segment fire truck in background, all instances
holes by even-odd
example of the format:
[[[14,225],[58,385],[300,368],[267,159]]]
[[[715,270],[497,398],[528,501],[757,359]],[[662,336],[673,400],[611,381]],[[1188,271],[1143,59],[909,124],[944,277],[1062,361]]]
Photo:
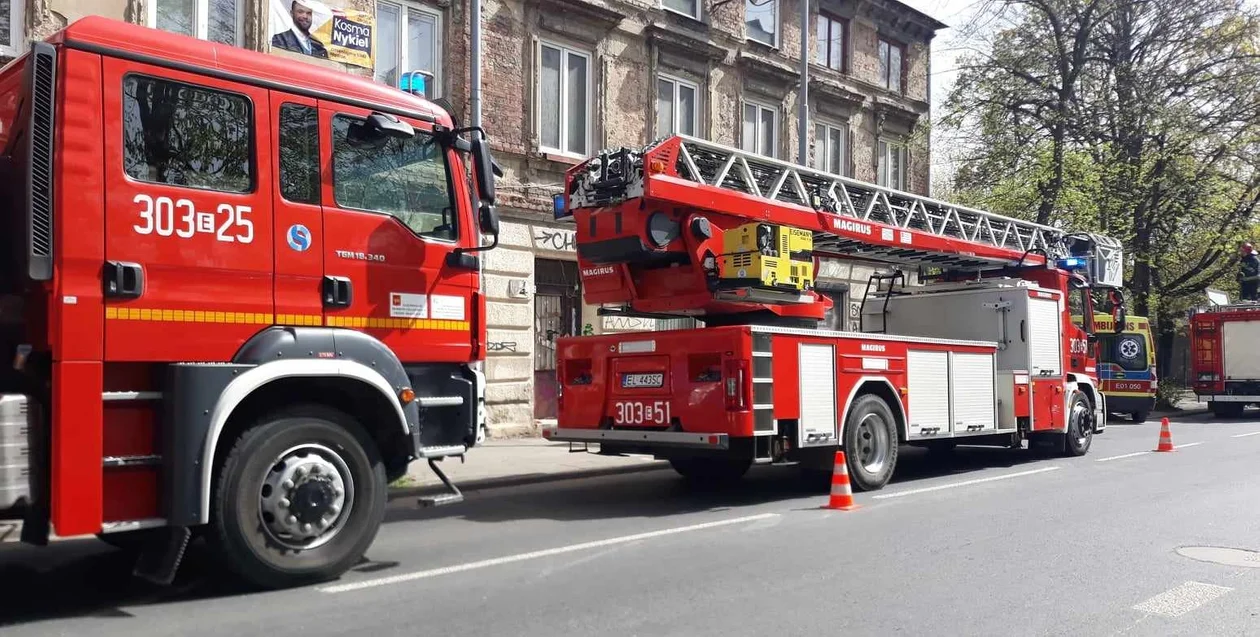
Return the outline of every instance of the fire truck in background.
[[[1226,300],[1221,303],[1195,308],[1190,320],[1191,374],[1194,392],[1200,402],[1207,402],[1212,413],[1218,417],[1239,417],[1247,405],[1260,404],[1260,336],[1260,304],[1253,302],[1230,303]]]
[[[580,273],[586,302],[615,306],[604,311],[654,316],[692,316],[703,322],[703,328],[558,339],[559,423],[543,432],[550,440],[600,444],[600,453],[645,453],[668,459],[678,472],[690,478],[728,480],[742,476],[753,463],[800,465],[829,470],[837,447],[845,449],[851,481],[860,489],[879,489],[893,476],[900,443],[946,448],[959,444],[1050,447],[1070,455],[1082,455],[1105,426],[1106,400],[1097,383],[1093,290],[1107,296],[1115,326],[1123,326],[1122,252],[1116,240],[1091,233],[1072,233],[852,180],[692,138],[677,135],[641,149],[605,152],[568,171],[563,209],[576,225]],[[821,329],[835,303],[814,276],[822,257],[854,259],[893,267],[874,276],[862,301],[861,332]],[[924,285],[905,285],[907,269],[915,269]]]
[[[451,490],[426,504],[456,503],[461,495],[434,464],[474,446],[484,415],[485,316],[477,253],[498,243],[493,161],[483,131],[460,128],[445,107],[387,86],[252,51],[91,16],[49,37],[0,71],[0,187],[3,191],[0,234],[11,242],[0,255],[0,348],[9,358],[0,373],[0,516],[23,521],[22,540],[43,545],[51,536],[94,535],[138,550],[137,575],[169,583],[191,536],[203,533],[227,566],[255,586],[278,587],[335,577],[359,561],[383,522],[387,483],[405,474],[411,461],[424,458]],[[483,232],[497,238],[483,247]]]

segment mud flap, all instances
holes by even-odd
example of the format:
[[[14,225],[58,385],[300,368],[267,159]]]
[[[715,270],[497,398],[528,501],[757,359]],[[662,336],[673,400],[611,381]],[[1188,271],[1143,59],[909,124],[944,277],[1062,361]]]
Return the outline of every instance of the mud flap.
[[[133,575],[159,585],[166,586],[173,582],[191,537],[191,530],[186,526],[162,527],[152,542],[147,545],[139,557],[133,570]]]

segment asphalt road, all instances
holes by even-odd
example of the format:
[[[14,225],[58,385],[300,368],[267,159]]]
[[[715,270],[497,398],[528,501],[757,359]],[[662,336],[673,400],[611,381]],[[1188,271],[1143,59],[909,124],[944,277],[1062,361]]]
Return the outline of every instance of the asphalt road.
[[[206,555],[193,548],[177,585],[163,590],[131,580],[118,553],[94,541],[64,542],[48,549],[0,548],[0,632],[6,635],[349,635],[790,635],[1242,635],[1260,631],[1260,554],[1236,553],[1234,566],[1181,556],[1178,548],[1204,546],[1260,550],[1260,418],[1223,422],[1196,416],[1173,421],[1174,454],[1153,454],[1160,424],[1113,423],[1083,459],[1040,458],[1026,451],[961,448],[949,459],[906,451],[894,484],[879,492],[858,494],[858,511],[823,511],[827,486],[803,482],[791,469],[755,468],[737,491],[688,490],[670,470],[479,492],[460,505],[426,511],[410,501],[395,502],[367,563],[339,581],[306,589],[247,595],[215,575]]]

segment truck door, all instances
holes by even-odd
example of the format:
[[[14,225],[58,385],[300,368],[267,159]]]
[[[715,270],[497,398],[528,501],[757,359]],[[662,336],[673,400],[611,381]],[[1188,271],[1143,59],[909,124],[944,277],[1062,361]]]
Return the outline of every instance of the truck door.
[[[468,206],[459,203],[468,199],[468,179],[452,170],[455,153],[436,142],[427,123],[400,117],[415,129],[415,136],[407,139],[372,136],[363,124],[370,111],[321,101],[320,124],[323,138],[331,141],[331,166],[324,187],[325,314],[328,325],[361,329],[384,341],[405,362],[466,362],[472,357],[473,335],[470,327],[472,294],[478,289],[478,271],[447,263],[450,255],[459,245],[471,245],[479,237]]]
[[[272,288],[271,162],[259,160],[270,156],[267,91],[219,79],[106,57],[103,61],[106,189],[105,291],[105,359],[115,361],[228,361],[245,340],[272,322],[274,310]]]
[[[271,125],[277,149],[274,162],[278,186],[273,193],[275,260],[275,301],[276,323],[283,325],[323,325],[322,280],[324,273],[324,232],[321,208],[323,162],[321,151],[318,104],[314,99],[276,92],[271,92]]]

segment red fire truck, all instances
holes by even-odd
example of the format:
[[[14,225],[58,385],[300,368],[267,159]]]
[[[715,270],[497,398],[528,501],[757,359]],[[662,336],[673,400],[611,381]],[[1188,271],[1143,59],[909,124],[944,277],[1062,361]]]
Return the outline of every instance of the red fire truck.
[[[605,151],[568,172],[561,216],[573,216],[585,299],[612,313],[694,317],[705,325],[700,328],[559,339],[558,372],[562,392],[558,424],[543,433],[550,440],[600,444],[600,453],[645,453],[668,459],[681,475],[701,479],[737,479],[755,462],[830,469],[836,447],[845,448],[851,481],[860,489],[881,489],[894,473],[900,443],[947,448],[959,443],[1021,447],[1025,440],[1072,455],[1083,455],[1105,425],[1106,406],[1097,381],[1093,290],[1106,297],[1114,317],[1123,318],[1122,252],[1117,241],[1097,234],[1071,233],[848,179],[681,135],[638,150]],[[821,257],[867,261],[892,269],[876,273],[861,303],[861,331],[825,330],[835,309],[828,286],[814,280]],[[907,267],[924,283],[906,286]]]
[[[203,534],[229,567],[255,586],[278,587],[336,576],[360,560],[383,520],[387,482],[404,474],[412,460],[426,459],[451,490],[428,504],[455,502],[461,497],[433,461],[462,455],[475,443],[483,417],[485,320],[478,261],[484,233],[497,237],[493,163],[483,131],[459,128],[445,108],[403,91],[285,59],[91,16],[62,30],[0,70],[0,186],[3,190],[2,236],[10,241],[0,260],[0,350],[8,355],[0,381],[0,514],[23,521],[22,540],[43,545],[51,536],[89,535],[138,549],[137,574],[170,582],[190,536]]]
[[[1195,308],[1190,320],[1191,370],[1194,391],[1199,401],[1207,402],[1212,413],[1218,417],[1239,417],[1248,404],[1260,404],[1260,341],[1260,305],[1251,301]]]

